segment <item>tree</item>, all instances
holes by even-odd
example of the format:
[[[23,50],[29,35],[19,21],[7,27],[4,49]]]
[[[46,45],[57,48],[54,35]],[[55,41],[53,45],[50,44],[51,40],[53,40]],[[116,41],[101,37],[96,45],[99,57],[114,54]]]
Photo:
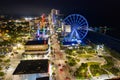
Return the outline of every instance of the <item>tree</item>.
[[[4,76],[6,74],[4,72],[0,72],[0,76]]]

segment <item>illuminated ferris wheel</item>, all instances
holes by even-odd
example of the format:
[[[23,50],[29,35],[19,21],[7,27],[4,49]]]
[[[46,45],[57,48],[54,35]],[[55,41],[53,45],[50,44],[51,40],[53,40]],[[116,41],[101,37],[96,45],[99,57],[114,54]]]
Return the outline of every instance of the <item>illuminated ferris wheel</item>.
[[[74,39],[81,40],[87,35],[88,31],[88,22],[87,21],[82,15],[78,14],[72,14],[68,16],[64,19],[64,20],[65,25],[70,25],[71,27],[71,32],[69,33],[69,37],[66,39],[70,40]]]

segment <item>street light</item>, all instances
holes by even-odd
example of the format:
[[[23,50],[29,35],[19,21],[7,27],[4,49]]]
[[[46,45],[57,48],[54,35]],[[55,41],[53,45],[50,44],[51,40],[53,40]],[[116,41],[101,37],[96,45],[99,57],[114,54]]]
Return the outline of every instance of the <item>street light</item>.
[[[34,18],[28,17],[23,18],[27,21],[29,21],[33,19]]]
[[[18,49],[21,45],[19,42],[17,45]]]

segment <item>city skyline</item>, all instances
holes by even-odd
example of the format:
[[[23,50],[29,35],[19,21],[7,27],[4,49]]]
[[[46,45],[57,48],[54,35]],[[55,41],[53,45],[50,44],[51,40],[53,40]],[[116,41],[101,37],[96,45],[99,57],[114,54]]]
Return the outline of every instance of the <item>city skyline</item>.
[[[50,11],[50,10],[54,8],[60,10],[62,15],[63,13],[65,17],[66,16],[73,13],[78,13],[85,16],[89,22],[89,25],[92,26],[107,26],[117,29],[115,30],[120,29],[119,26],[120,26],[119,22],[120,14],[119,8],[120,10],[120,1],[118,0],[115,1],[111,0],[90,0],[92,1],[86,0],[69,0],[71,1],[63,0],[2,0],[0,4],[0,14],[4,14],[14,16],[38,16],[44,13],[48,14]]]
[[[120,54],[119,56],[120,51],[119,46],[120,48],[120,41],[115,38],[113,38],[107,34],[106,34],[108,29],[109,32],[109,26],[103,26],[99,27],[88,25],[90,24],[89,17],[85,16],[78,12],[74,12],[77,14],[69,14],[66,18],[62,18],[61,14],[59,12],[63,13],[64,12],[59,9],[51,9],[51,10],[45,17],[45,14],[40,15],[36,17],[31,18],[32,16],[27,17],[15,18],[0,15],[0,65],[1,63],[0,70],[0,79],[3,80],[9,80],[7,79],[16,80],[39,80],[43,79],[52,80],[70,80],[85,79],[99,80],[119,78],[120,76]],[[15,16],[14,14],[13,17]]]

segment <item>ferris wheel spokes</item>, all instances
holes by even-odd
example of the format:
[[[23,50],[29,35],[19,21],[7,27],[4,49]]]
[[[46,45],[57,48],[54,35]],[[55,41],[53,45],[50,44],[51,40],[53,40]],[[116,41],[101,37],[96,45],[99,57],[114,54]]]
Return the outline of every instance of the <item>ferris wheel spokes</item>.
[[[88,23],[86,19],[81,15],[77,14],[72,14],[70,15],[64,19],[64,23],[67,25],[70,25],[71,27],[71,32],[69,34],[69,37],[68,36],[64,38],[67,39],[67,37],[69,41],[70,40],[74,38],[81,40],[87,35],[88,31]]]

